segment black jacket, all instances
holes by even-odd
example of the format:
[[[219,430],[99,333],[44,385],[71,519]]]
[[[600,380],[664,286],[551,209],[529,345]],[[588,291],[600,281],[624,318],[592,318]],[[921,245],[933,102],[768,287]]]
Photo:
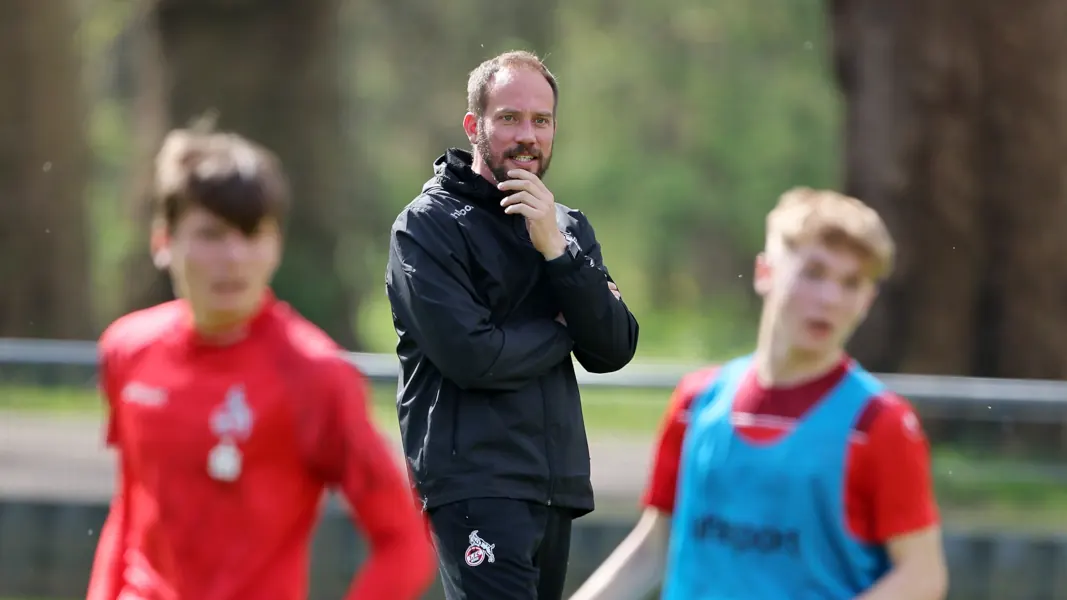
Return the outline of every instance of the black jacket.
[[[505,195],[471,169],[471,154],[452,148],[434,163],[434,176],[423,187],[422,193],[399,214],[392,228],[386,280],[398,341],[397,352],[401,366],[397,403],[403,445],[414,482],[426,508],[475,497],[508,497],[570,508],[583,515],[593,509],[589,451],[571,353],[590,372],[611,372],[622,368],[634,357],[639,325],[624,303],[613,296],[594,230],[584,215],[557,203],[557,221],[571,245],[562,257],[549,262],[531,245],[523,217],[505,214],[499,204]],[[566,327],[553,319],[562,312]]]

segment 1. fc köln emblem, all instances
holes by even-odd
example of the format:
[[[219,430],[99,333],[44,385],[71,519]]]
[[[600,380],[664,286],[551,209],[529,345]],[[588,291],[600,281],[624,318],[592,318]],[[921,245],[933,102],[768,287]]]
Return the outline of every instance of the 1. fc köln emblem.
[[[480,565],[487,559],[489,563],[495,563],[495,557],[493,551],[496,544],[489,544],[478,536],[478,530],[474,530],[469,536],[469,541],[470,545],[465,553],[465,561],[468,566],[474,567]]]

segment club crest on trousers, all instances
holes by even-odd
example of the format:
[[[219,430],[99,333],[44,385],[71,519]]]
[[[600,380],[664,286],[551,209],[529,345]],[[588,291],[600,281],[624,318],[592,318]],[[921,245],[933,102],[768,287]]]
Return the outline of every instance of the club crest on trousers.
[[[465,553],[465,561],[468,566],[474,567],[479,565],[488,560],[489,563],[495,563],[495,557],[493,551],[496,544],[490,544],[478,536],[478,530],[473,530],[468,539],[470,544]]]

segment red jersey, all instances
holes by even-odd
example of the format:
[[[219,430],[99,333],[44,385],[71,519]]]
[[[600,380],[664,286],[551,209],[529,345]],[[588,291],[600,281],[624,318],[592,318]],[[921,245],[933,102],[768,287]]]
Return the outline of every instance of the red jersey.
[[[932,486],[928,443],[914,411],[904,399],[887,392],[869,402],[855,424],[847,452],[844,503],[848,529],[859,539],[868,543],[883,544],[894,537],[938,524],[939,517]],[[755,443],[770,444],[793,429],[799,419],[834,387],[847,372],[849,361],[845,360],[829,373],[815,380],[791,388],[765,388],[758,381],[753,370],[746,375],[734,398],[732,421],[739,434]],[[669,514],[674,510],[681,449],[690,405],[711,383],[718,370],[712,367],[689,374],[676,387],[661,427],[651,478],[643,498],[643,504]]]
[[[119,485],[97,549],[88,595],[89,600],[294,600],[307,598],[310,542],[328,486],[340,488],[370,544],[370,559],[355,578],[348,599],[415,599],[429,586],[434,574],[434,558],[402,472],[368,418],[365,380],[327,335],[270,295],[240,341],[228,346],[210,345],[197,336],[187,305],[179,300],[127,315],[110,326],[100,340],[101,385],[111,408],[107,442],[119,451]]]

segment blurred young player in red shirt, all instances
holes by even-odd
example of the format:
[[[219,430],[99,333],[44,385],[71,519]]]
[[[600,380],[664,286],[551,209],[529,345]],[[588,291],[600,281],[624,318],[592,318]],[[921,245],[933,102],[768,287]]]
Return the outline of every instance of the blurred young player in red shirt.
[[[310,543],[327,487],[341,490],[370,545],[370,556],[350,588],[348,599],[416,599],[433,579],[434,557],[404,476],[368,418],[366,382],[327,335],[274,297],[268,287],[282,254],[282,225],[290,200],[287,179],[273,153],[236,135],[178,130],[168,135],[156,159],[152,252],[157,267],[169,269],[179,300],[130,314],[112,323],[100,340],[101,384],[111,410],[106,442],[119,452],[119,478],[109,517],[100,537],[88,592],[88,600],[299,600],[307,597]]]
[[[932,600],[944,598],[947,582],[937,509],[931,483],[928,443],[908,402],[890,392],[844,353],[844,345],[876,296],[877,283],[890,273],[895,245],[877,214],[859,201],[833,192],[798,188],[787,193],[768,217],[767,248],[756,260],[755,287],[765,301],[755,354],[686,375],[673,393],[657,444],[653,470],[643,502],[645,510],[633,532],[570,600],[637,600],[662,582],[666,599],[707,600]]]

